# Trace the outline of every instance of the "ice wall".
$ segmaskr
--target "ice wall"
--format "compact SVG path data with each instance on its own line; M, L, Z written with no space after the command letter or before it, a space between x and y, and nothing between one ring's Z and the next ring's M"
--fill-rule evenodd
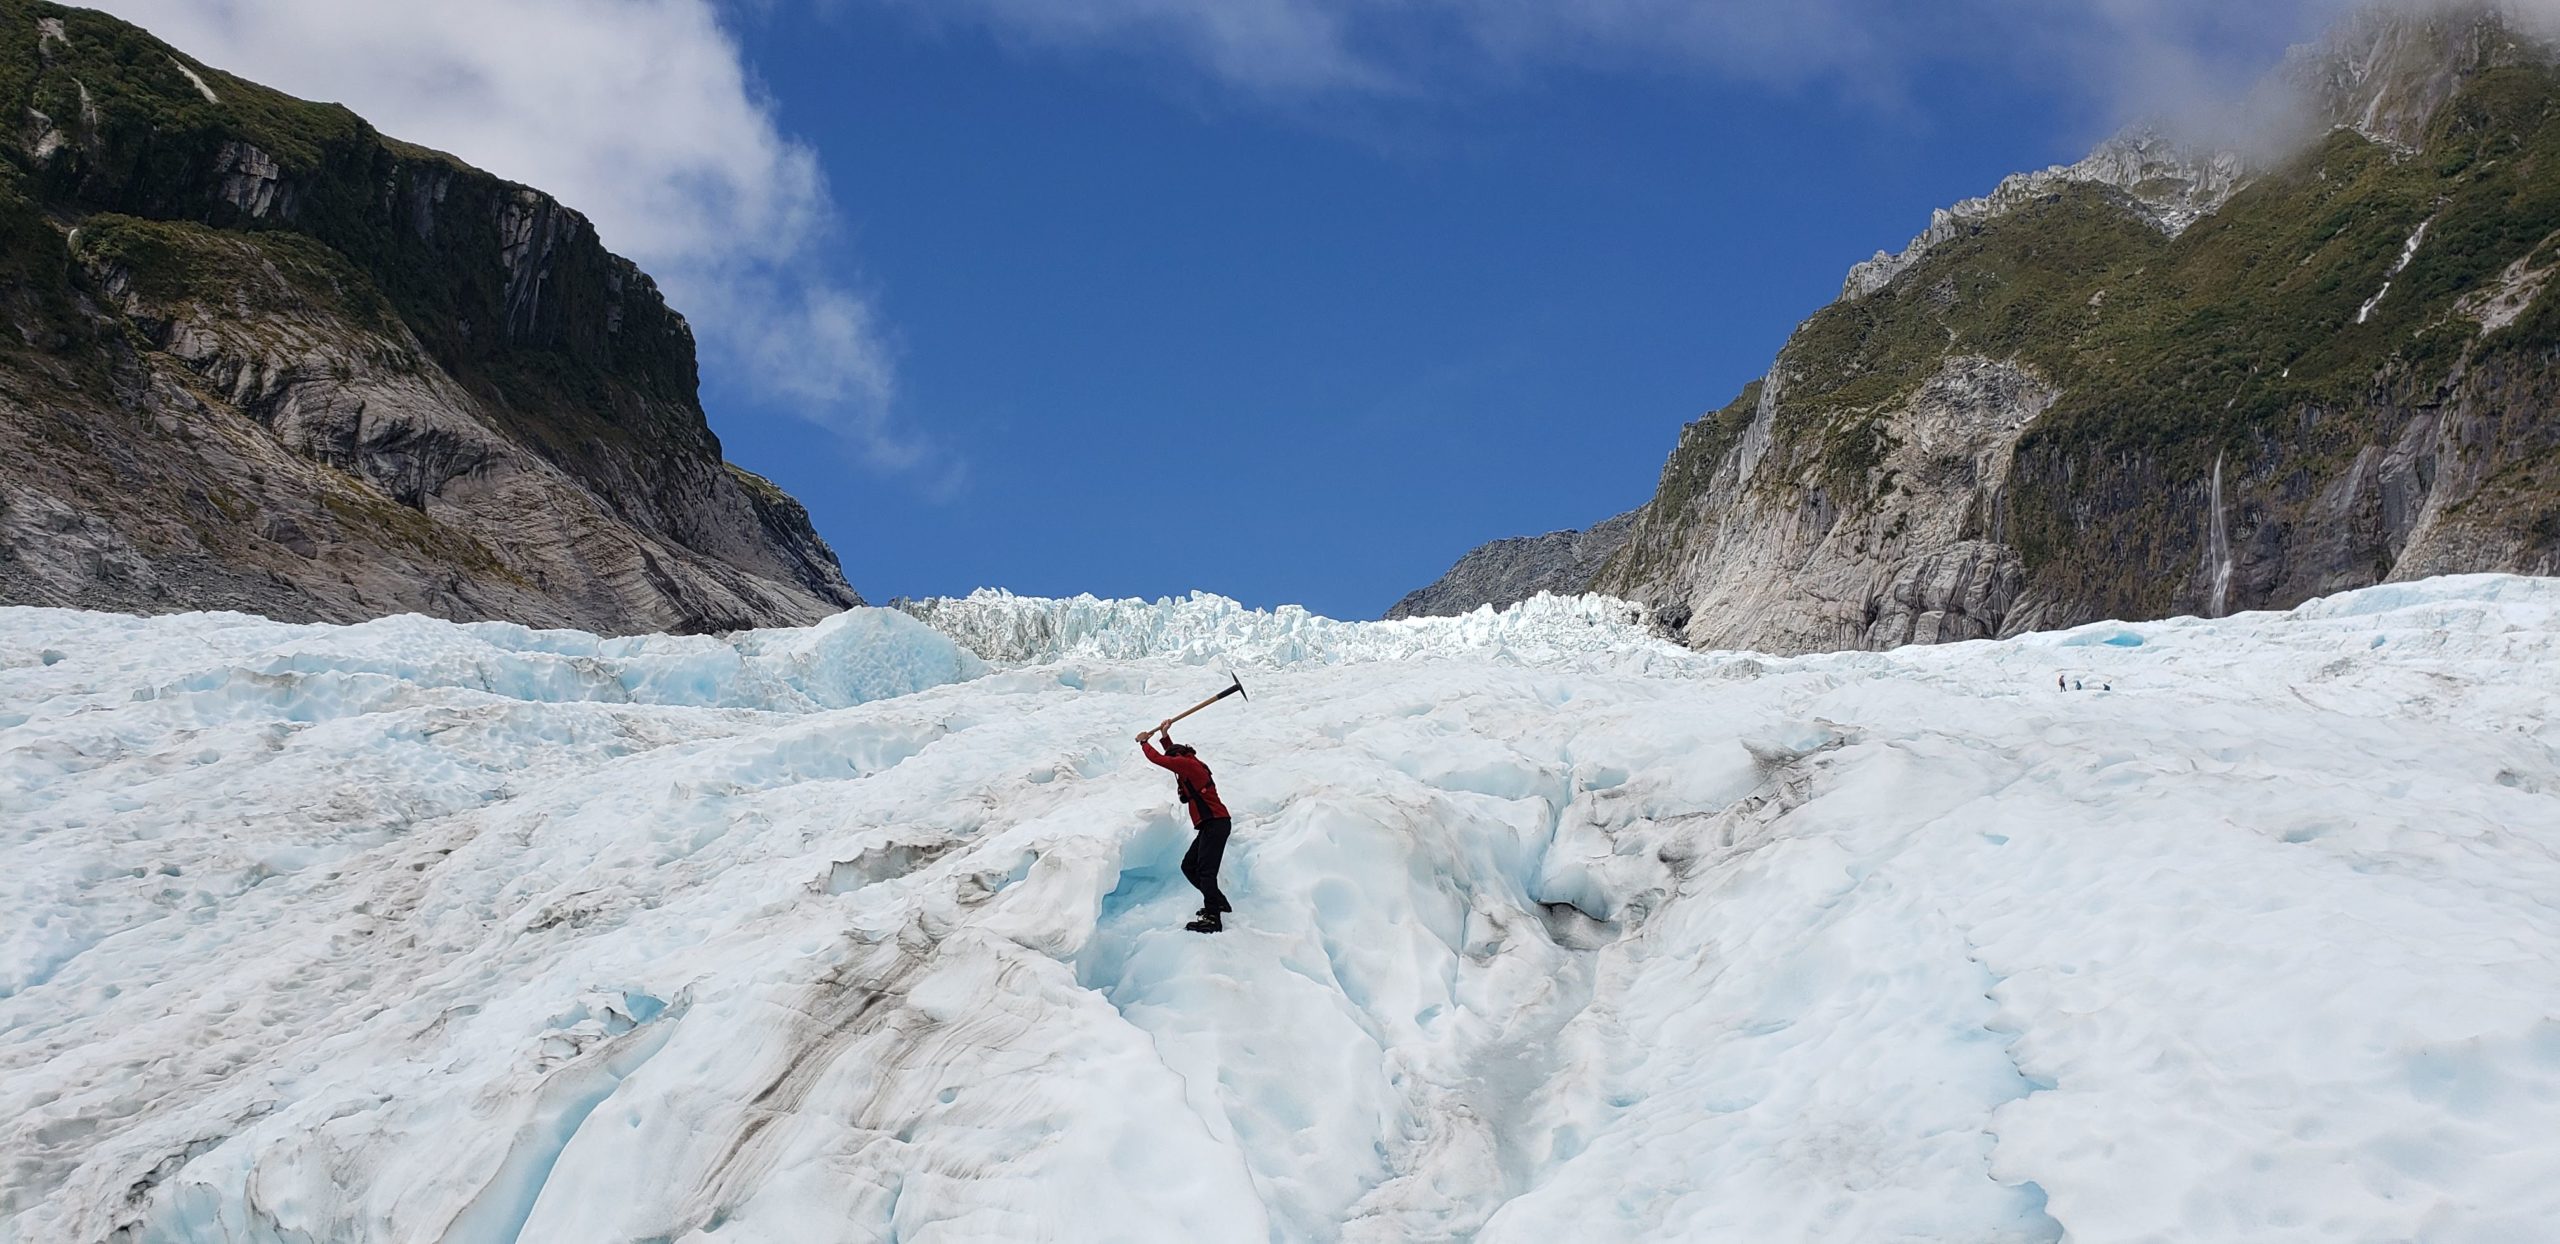
M1035 664L1067 659L1118 660L1164 657L1194 664L1223 663L1247 667L1439 658L1478 658L1520 664L1549 664L1605 657L1624 663L1678 663L1685 654L1652 626L1644 607L1600 595L1561 597L1545 593L1501 611L1488 606L1456 617L1374 622L1339 622L1290 605L1269 611L1251 610L1228 598L1200 593L1177 599L1036 598L985 588L967 597L906 601L901 607L987 660L1010 664Z

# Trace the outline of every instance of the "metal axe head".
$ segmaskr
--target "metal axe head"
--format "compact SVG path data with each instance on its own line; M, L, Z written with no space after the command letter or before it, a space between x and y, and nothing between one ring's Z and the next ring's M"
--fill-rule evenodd
M1249 702L1250 696L1245 691L1238 676L1231 674L1232 685L1221 695L1230 694L1242 695Z

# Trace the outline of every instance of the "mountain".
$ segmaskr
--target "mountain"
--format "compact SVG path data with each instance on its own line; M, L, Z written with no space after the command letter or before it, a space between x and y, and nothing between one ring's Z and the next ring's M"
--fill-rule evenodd
M2286 607L2335 590L2454 571L2560 572L2560 308L2545 293L2560 252L2560 55L2518 21L2486 7L2369 10L2288 59L2278 80L2308 111L2318 135L2281 159L2187 149L2151 130L2129 131L2077 165L2012 178L1990 196L1943 211L1908 249L1858 266L1837 301L1799 327L1767 374L1726 407L1685 428L1627 542L1585 586L1647 603L1695 645L1794 652L1996 637L2095 619Z
M1585 529L1498 540L1471 550L1437 581L1402 598L1384 614L1385 620L1462 614L1484 606L1505 607L1544 592L1574 594L1584 591L1602 567L1622 548L1633 530L1637 515L1631 511Z
M2474 575L2333 597L2290 614L2116 624L1960 647L1786 658L1683 650L1591 597L1460 618L1353 624L1202 597L1160 603L974 596L921 621L858 609L802 630L620 640L401 616L346 627L0 608L0 1110L0 1240L55 1242L1258 1244L2448 1242L2560 1239L2560 907L2560 581ZM1234 671L1252 691L1185 723L1237 820L1221 876L1236 909L1214 938L1188 933L1187 819L1130 736ZM992 672L963 646L1025 662Z
M805 623L859 601L801 506L769 482L726 462L697 400L694 338L645 272L603 248L589 220L546 195L380 133L344 107L304 102L222 72L104 14L23 0L0 3L0 319L0 601L148 612L232 608L290 620L349 620L404 611L621 633Z

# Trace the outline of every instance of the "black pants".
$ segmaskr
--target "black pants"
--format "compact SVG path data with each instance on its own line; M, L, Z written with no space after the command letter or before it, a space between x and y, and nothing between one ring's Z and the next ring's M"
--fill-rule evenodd
M1182 860L1181 870L1186 879L1200 891L1204 900L1203 912L1228 913L1234 909L1217 886L1217 875L1231 828L1231 819L1222 817L1209 819L1195 826L1195 839Z

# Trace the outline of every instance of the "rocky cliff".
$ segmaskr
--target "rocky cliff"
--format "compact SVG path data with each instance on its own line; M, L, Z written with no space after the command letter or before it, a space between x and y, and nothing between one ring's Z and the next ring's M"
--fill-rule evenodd
M1469 551L1437 581L1402 598L1383 615L1387 619L1460 615L1486 605L1502 608L1542 593L1573 594L1584 592L1602 567L1625 544L1637 516L1631 511L1585 529L1498 540Z
M1795 333L1768 374L1728 407L1687 427L1623 547L1588 585L1646 603L1695 645L1793 652L1999 636L2093 620L2276 607L2377 581L2467 570L2560 572L2560 307L2548 293L2560 252L2560 59L2543 40L2490 8L2373 10L2287 61L2282 80L2321 123L2322 135L2289 158L2252 163L2233 153L2183 151L2149 131L2130 132L2080 164L2011 179L1991 196L1942 212L1906 251L1859 266L1837 301Z
M642 270L605 250L586 218L541 193L379 134L345 108L299 101L197 62L136 28L92 11L0 0L0 411L0 601L142 611L231 607L287 619L345 620L403 611L628 633L804 623L859 601L800 506L768 482L726 462L697 401L693 336Z

